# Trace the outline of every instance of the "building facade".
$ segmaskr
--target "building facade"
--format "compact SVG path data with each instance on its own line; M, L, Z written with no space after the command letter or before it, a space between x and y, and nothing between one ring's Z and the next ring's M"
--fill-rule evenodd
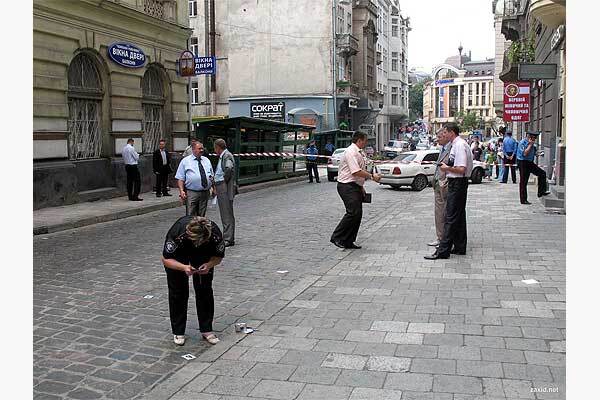
M128 137L134 138L136 150L143 154L140 161L143 189L148 190L152 187L151 153L156 149L160 138L166 138L170 150L179 150L187 144L189 128L187 81L177 76L176 62L186 45L190 32L188 25L188 2L184 0L108 0L52 1L34 0L33 5L33 145L34 169L34 208L67 204L125 194L125 173L120 153Z
M501 32L511 44L504 53L502 71L499 77L505 83L519 80L518 72L520 64L536 64L542 66L555 67L556 78L530 78L531 103L530 108L530 122L513 124L513 130L519 138L529 131L540 132L539 146L542 154L537 161L546 172L552 183L551 187L552 195L542 198L547 207L564 208L566 165L566 150L567 146L565 117L566 91L566 0L500 0L493 3L497 19L501 21Z
M474 113L481 122L480 129L484 130L484 136L490 136L496 125L496 116L492 100L494 87L494 61L489 59L484 61L473 61L463 62L460 68L447 64L441 64L434 68L432 74L433 80L424 85L423 113L424 119L431 127L434 132L439 129L447 122L460 122L459 119L468 113Z

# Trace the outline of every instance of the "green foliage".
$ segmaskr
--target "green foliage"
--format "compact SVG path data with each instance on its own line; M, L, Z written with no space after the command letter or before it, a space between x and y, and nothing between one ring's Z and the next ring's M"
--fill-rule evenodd
M525 63L529 63L534 61L535 57L535 36L531 34L528 38L518 41L512 42L508 50L508 58L511 64Z
M479 128L483 125L483 120L476 114L470 111L466 112L462 111L455 115L456 122L460 125L462 131L471 131Z
M410 117L411 121L422 118L423 116L423 91L424 83L414 83L409 89L409 103Z

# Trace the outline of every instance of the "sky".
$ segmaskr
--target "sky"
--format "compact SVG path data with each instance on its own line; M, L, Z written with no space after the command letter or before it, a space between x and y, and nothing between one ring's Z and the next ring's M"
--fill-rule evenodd
M458 44L462 43L464 54L471 50L473 60L482 60L486 58L494 57L494 33L492 7L492 0L400 0L401 15L410 17L411 31L408 36L408 61L409 69L414 68L430 73L433 67L444 62L448 56L458 55Z

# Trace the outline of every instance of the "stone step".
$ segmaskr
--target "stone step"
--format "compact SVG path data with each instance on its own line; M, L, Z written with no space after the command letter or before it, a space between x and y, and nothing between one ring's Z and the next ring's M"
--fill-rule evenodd
M101 188L78 192L79 202L89 202L108 199L120 196L118 190L116 187L105 187Z
M565 187L563 186L551 185L550 188L552 195L554 195L556 198L564 200L565 198Z
M545 207L548 208L557 208L564 209L565 207L565 198L561 199L552 194L549 195L544 197L542 201Z

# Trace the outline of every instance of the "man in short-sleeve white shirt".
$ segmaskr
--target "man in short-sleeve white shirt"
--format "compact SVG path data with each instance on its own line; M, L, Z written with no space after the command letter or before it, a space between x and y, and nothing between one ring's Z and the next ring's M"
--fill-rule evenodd
M362 248L354 243L356 239L362 218L362 203L365 195L365 191L363 187L365 180L372 179L377 182L381 179L380 175L368 173L365 169L366 163L365 157L361 150L367 145L367 134L357 131L352 138L352 143L346 150L343 155L339 166L337 190L346 208L346 212L332 234L330 241L339 248L359 249Z
M472 154L469 146L464 139L459 137L460 129L456 123L447 123L444 128L446 137L452 144L452 148L450 152L448 163L441 163L440 170L446 173L448 181L448 195L446 205L446 214L444 226L444 234L435 253L429 256L425 256L425 259L433 260L449 258L450 254L457 254L462 255L466 254L467 238L466 213L466 204L467 198L468 180L472 172L473 164Z

